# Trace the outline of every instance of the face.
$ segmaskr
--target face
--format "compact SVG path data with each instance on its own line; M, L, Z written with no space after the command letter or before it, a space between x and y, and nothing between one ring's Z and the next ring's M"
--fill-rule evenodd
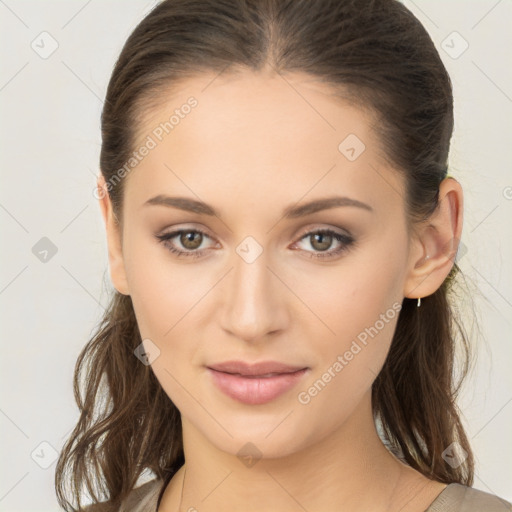
M122 269L112 278L120 291L131 295L144 345L153 356L152 370L186 422L218 448L234 454L249 440L268 458L289 454L312 444L338 430L369 391L383 364L394 332L410 266L410 241L406 226L403 177L385 163L369 114L331 95L326 87L302 75L272 78L247 72L237 75L190 79L162 100L160 107L146 116L138 129L139 146L151 138L155 143L125 181L122 232ZM225 376L208 368L232 360L254 363L271 360L306 371L258 378ZM161 126L177 108L174 127L166 133ZM182 208L195 202L207 203L191 212ZM182 108L192 95L197 103L191 108ZM333 198L330 204L314 203Z

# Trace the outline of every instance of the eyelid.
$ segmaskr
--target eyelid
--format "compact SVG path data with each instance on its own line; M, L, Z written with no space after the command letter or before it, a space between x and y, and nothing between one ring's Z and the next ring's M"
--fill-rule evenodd
M170 226L158 231L156 234L158 236L164 236L172 234L176 235L181 232L185 232L192 231L201 233L207 236L211 239L216 240L216 237L212 235L208 228L201 226L186 224L184 225Z
M310 225L299 232L299 234L294 237L298 241L305 237L304 236L315 233L319 231L332 231L340 235L348 237L352 237L352 234L346 229L326 224L317 224L312 226Z

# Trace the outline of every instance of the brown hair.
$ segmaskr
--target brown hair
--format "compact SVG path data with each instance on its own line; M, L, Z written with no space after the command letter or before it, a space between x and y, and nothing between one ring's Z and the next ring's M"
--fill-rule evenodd
M128 38L117 61L109 83L102 115L101 173L110 184L133 152L141 115L157 104L163 91L201 72L260 71L270 66L276 73L303 72L333 87L378 116L377 130L388 160L405 176L407 209L411 224L426 218L437 208L440 182L446 177L448 154L453 125L453 99L450 79L429 35L412 13L396 0L165 0L149 13ZM74 391L81 417L62 450L56 469L56 490L60 505L68 511L81 509L80 495L84 486L96 502L105 497L114 510L135 486L141 473L148 470L167 482L184 462L180 413L163 390L149 366L144 365L132 354L141 341L130 297L115 293L94 336L81 351L75 368ZM448 300L459 268L455 262L448 277L435 293L423 299L420 310L412 299L404 299L388 357L372 388L373 417L381 423L383 442L397 455L417 471L440 482L473 485L474 460L455 401L471 360L467 337ZM453 442L458 442L467 453L464 463L454 468L445 462L441 453ZM117 216L121 220L123 179L108 190ZM460 381L456 382L454 371L456 341L459 337L463 349ZM68 472L73 484L69 496L64 485ZM76 500L78 509L73 508L68 498Z

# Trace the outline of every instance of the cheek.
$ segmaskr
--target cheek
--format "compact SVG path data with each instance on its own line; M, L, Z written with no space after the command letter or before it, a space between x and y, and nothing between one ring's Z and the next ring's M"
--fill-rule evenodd
M401 294L404 276L404 265L398 261L389 261L379 266L372 262L371 255L360 253L340 261L338 265L330 267L325 266L315 268L311 265L295 269L286 276L287 282L294 283L294 292L308 308L310 313L296 317L297 321L309 324L308 331L313 340L319 336L325 340L326 346L341 350L361 333L370 328L377 322L383 337L389 337L392 333L388 324L394 319L402 301ZM316 327L316 336L310 330ZM385 326L380 320L383 315Z
M338 320L333 326L336 332L336 338L325 338L316 346L319 356L318 363L314 368L310 377L298 391L296 399L302 415L307 423L317 425L311 432L311 438L327 436L348 419L366 394L371 393L371 387L383 366L390 347L401 305L398 301L391 305L386 300L381 301L387 306L380 309L373 304L371 309L354 301L346 303L346 309L338 316ZM318 426L315 418L326 418Z
M152 370L163 389L180 411L189 411L194 409L190 401L190 393L196 394L194 382L190 382L190 367L199 344L194 314L197 310L193 307L198 304L207 291L207 284L197 280L197 272L194 273L192 265L174 266L168 259L162 249L147 247L142 250L142 245L127 247L128 260L127 277L136 318L142 340L149 339L158 349L158 357L151 361ZM145 348L151 353L152 345L144 341Z
M311 317L301 326L315 342L315 348L318 358L310 378L301 389L297 397L298 402L309 410L310 418L331 407L339 422L351 412L371 386L381 369L387 356L401 308L401 283L403 276L400 262L388 261L385 270L369 263L363 256L342 264L336 269L323 268L323 274L317 269L314 274L300 280L299 292L312 311L317 312L322 322Z
M151 338L163 343L172 337L174 326L178 327L187 314L207 291L207 284L197 280L197 272L194 272L193 265L179 265L173 264L165 249L156 241L148 240L146 236L135 235L126 238L124 247L126 276L140 331L143 338Z

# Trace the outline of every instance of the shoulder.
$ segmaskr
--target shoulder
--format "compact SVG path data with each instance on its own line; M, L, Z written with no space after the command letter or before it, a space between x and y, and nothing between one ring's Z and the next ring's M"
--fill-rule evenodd
M492 494L482 491L457 483L452 483L447 486L425 512L512 512L512 504L505 500Z
M101 503L90 505L84 508L82 512L156 512L159 494L162 489L164 482L158 479L153 479L133 489L121 504L120 508L114 509L110 503Z

